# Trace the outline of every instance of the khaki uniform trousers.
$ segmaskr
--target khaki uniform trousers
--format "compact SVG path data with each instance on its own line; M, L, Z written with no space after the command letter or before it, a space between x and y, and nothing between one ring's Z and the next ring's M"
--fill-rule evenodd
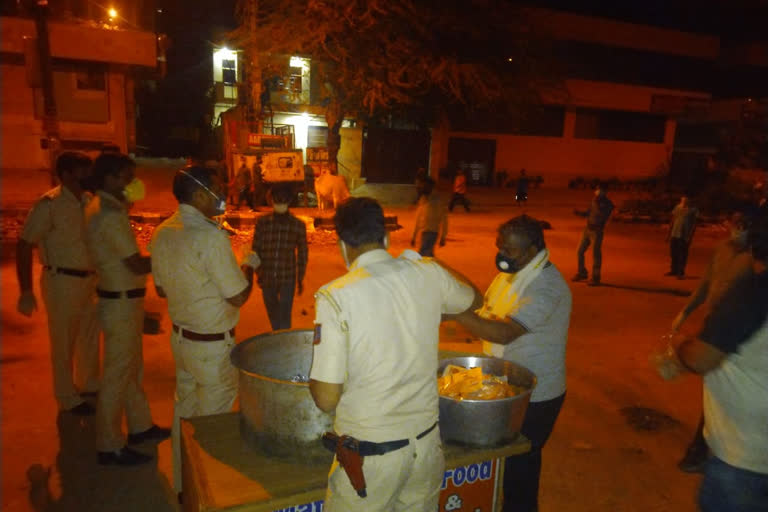
M126 298L112 299L100 298L99 303L99 314L104 336L104 353L103 376L97 403L96 419L97 447L98 451L117 451L125 445L125 438L121 430L123 413L125 413L129 433L138 433L148 429L153 425L148 402L142 387L143 366L142 338L144 313L143 298Z
M60 274L44 269L41 278L42 295L47 311L54 395L61 410L71 409L83 402L78 392L94 392L99 390L99 330L97 305L95 292L96 284L96 277L79 277Z
M438 509L439 497L445 469L445 463L438 427L421 439L409 439L409 445L383 455L364 457L363 470L366 482L367 498L360 498L350 483L346 473L335 458L331 467L323 512L434 512Z
M225 413L232 410L237 393L238 372L230 360L230 353L236 342L227 332L225 340L208 342L188 340L182 337L180 333L171 332L171 344L176 367L176 386L172 432L173 466L174 485L177 493L182 491L180 428L180 419L185 418Z

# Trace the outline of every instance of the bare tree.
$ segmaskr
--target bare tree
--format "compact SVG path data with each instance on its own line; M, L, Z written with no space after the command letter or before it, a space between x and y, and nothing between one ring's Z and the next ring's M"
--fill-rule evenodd
M372 116L400 107L429 109L438 117L447 105L462 105L466 108L480 108L501 105L506 107L537 102L541 92L556 83L548 79L551 70L542 67L540 40L527 25L525 12L505 0L238 0L238 11L241 15L241 25L233 34L242 46L259 54L263 70L285 55L300 55L312 57L322 85L320 103L326 106L326 119L329 129L328 147L330 160L335 163L340 141L339 131L343 118L348 115ZM250 63L256 59L248 54Z

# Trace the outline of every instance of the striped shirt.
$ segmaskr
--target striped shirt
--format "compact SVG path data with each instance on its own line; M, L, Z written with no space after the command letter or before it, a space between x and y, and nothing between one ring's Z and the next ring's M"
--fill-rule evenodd
M258 219L255 227L252 248L259 256L261 264L258 270L258 284L262 287L268 287L291 283L302 282L304 278L307 264L308 254L306 227L302 221L289 213L282 214L272 213Z

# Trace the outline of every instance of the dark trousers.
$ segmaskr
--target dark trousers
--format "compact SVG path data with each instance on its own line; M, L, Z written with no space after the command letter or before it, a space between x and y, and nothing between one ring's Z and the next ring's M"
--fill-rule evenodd
M588 227L584 230L582 237L577 253L578 259L578 273L585 276L587 275L584 255L590 245L592 245L593 263L592 278L597 281L600 281L601 272L603 231L602 229L592 229Z
M244 201L249 208L253 209L253 197L248 189L244 189L239 192L238 197L237 207L239 208Z
M464 195L466 194L454 193L450 201L449 206L449 211L452 211L456 203L460 203L464 206L465 211L470 212L469 206L469 202Z
M685 268L687 261L689 249L689 244L684 239L675 237L670 239L671 273L678 276L683 276L685 272Z
M295 284L291 283L272 286L262 286L262 292L263 300L266 307L272 330L287 329L291 328L291 313L294 296Z
M503 512L538 512L538 496L542 457L542 450L552 431L564 401L565 393L557 398L540 402L533 402L529 404L521 431L531 442L531 449L528 453L506 458L503 487L504 491L504 503Z
M423 231L421 234L421 246L419 250L419 253L421 256L434 257L434 248L438 237L438 233L433 231Z

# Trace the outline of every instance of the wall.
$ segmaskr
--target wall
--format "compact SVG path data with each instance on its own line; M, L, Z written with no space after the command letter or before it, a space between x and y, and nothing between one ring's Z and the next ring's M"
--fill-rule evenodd
M12 169L38 169L47 167L47 151L40 148L40 140L44 137L41 120L35 118L35 103L34 90L27 86L25 67L16 65L1 65L0 70L3 82L0 91L0 166L3 170ZM120 71L109 71L107 77L107 88L109 95L109 120L105 123L59 122L60 137L65 147L69 144L75 144L71 149L78 149L87 145L96 148L105 143L117 144L123 152L127 150L126 104L125 77Z

